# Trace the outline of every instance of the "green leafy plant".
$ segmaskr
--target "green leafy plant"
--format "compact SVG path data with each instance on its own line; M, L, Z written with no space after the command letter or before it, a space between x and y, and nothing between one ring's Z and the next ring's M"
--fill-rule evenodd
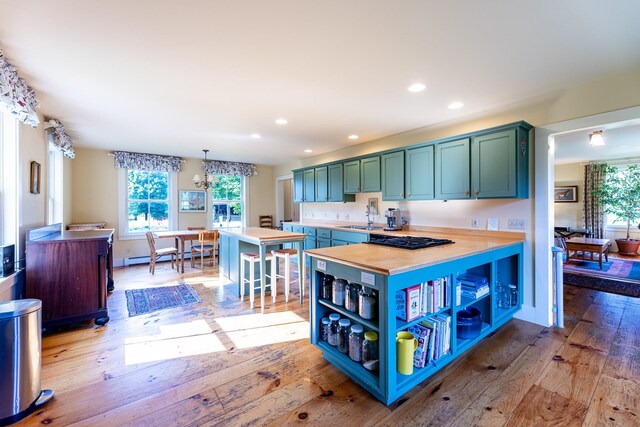
M598 202L603 206L605 212L616 216L614 222L623 221L627 222L627 229L626 240L630 240L630 225L640 218L640 166L635 164L624 169L620 169L615 166L605 165L604 168L606 175L605 181L601 187L593 192L593 195L597 197Z

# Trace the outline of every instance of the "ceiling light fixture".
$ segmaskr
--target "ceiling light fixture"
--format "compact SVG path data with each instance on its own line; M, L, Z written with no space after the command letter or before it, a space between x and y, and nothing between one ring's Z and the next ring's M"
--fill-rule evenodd
M304 152L307 153L312 153L312 150L310 149L305 149Z
M359 138L358 135L352 134L348 136L348 139L353 140L357 140Z
M201 179L199 174L195 174L193 178L194 185L198 188L208 189L210 187L215 183L219 182L219 179L216 177L208 175L205 168L203 168L205 172L204 173L204 180ZM209 150L203 148L204 156L204 162L206 165L207 159L207 154Z
M456 101L451 103L448 106L449 109L458 109L463 107L464 105L462 102Z
M280 118L275 120L275 123L280 125L284 125L288 124L288 122L287 120L283 118Z
M602 133L604 132L601 130L600 130L592 132L589 137L590 139L590 145L594 147L599 146L604 146L605 144L604 139Z
M425 90L426 86L424 84L420 83L415 83L408 87L408 90L413 93L421 92L421 91Z
M258 139L261 138L261 135L256 133L254 133L249 136L254 139Z

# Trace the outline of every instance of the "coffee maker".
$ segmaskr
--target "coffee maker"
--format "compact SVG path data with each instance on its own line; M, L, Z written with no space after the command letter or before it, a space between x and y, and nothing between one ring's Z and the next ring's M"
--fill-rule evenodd
M401 214L401 210L393 208L387 208L389 209L385 212L385 216L387 220L387 227L384 228L385 231L395 231L402 230L403 220Z

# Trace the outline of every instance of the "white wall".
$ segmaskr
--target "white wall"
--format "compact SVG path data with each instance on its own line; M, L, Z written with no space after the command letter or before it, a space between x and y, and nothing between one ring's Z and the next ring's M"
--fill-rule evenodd
M569 164L557 164L554 168L555 179L554 186L578 186L578 201L575 203L553 203L554 213L554 226L581 228L583 224L584 188L584 166L579 163L573 163Z

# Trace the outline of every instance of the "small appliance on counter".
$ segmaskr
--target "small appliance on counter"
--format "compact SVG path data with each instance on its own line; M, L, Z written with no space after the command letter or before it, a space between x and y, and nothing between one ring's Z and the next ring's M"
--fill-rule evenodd
M387 227L384 228L385 231L397 231L402 230L403 224L404 226L404 221L402 217L400 209L391 208L387 208L389 209L385 212L385 216L387 219Z

